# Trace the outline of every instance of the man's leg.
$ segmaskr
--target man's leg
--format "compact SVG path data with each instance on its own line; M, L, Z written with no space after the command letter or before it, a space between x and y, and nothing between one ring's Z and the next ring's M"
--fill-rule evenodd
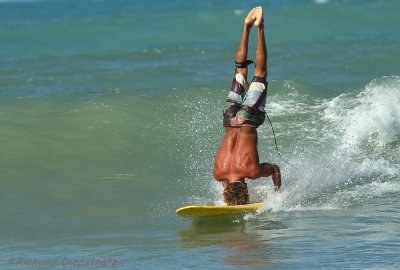
M257 7L257 19L256 23L259 22L258 27L258 38L256 54L256 67L254 76L258 77L262 77L265 81L267 77L267 51L264 32L263 13L262 9L261 7Z
M253 24L256 18L255 17L255 9L252 9L247 16L244 23L244 27L238 49L237 49L235 57L235 63L243 63L247 60L249 35ZM237 67L235 70L236 73L240 73L241 74L247 79L247 75L248 71L247 65L242 66L244 67Z
M237 112L240 108L242 104L245 93L248 89L247 76L248 70L247 66L248 44L250 32L253 24L256 20L256 14L257 8L255 8L250 11L245 20L241 39L237 50L235 56L235 73L232 82L232 86L227 98L227 106L224 112L224 126L230 126L235 125L231 120L235 117Z
M250 11L245 20L241 39L237 50L235 56L235 66L236 64L235 72L235 76L233 80L232 85L231 91L240 95L242 99L244 92L248 90L247 78L248 70L246 60L247 62L248 51L248 47L249 37L252 26L256 19L256 7ZM241 104L241 100L237 103Z
M255 19L254 24L258 26L258 38L256 54L256 67L254 77L246 94L243 100L242 104L242 108L237 112L238 118L245 119L243 123L257 127L263 123L265 119L265 107L267 84L266 79L267 73L266 69L267 61L267 52L264 34L263 11L261 7L254 8Z

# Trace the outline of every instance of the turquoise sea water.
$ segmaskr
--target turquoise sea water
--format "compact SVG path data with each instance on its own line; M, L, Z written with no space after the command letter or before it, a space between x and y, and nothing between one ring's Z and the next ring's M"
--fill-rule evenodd
M46 0L40 1L0 0L0 185L0 269L376 269L397 269L399 264L400 233L400 64L399 1L391 0L211 1ZM264 7L267 33L269 82L267 111L273 123L280 151L290 165L280 158L275 148L271 127L266 123L259 128L260 159L279 164L283 175L283 192L274 195L270 178L249 183L253 202L268 198L269 205L259 213L241 218L192 221L175 216L175 209L188 204L220 204L222 188L212 178L213 158L223 134L221 114L233 72L234 55L241 33L243 20L248 11L257 4ZM254 58L255 37L252 33L249 58Z

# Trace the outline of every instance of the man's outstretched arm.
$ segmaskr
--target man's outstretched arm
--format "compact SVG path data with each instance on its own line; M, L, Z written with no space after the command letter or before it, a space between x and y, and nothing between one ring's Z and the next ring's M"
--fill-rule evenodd
M262 163L260 164L261 172L261 177L267 177L272 176L272 180L275 188L275 191L280 191L281 185L281 176L280 169L276 164Z

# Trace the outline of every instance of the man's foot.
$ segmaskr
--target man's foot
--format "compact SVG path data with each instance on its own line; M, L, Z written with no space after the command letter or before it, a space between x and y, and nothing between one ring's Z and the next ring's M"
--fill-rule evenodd
M254 24L257 28L258 27L263 24L263 10L261 6L259 6L252 9L247 16L245 20L245 24L248 25Z
M263 10L261 6L259 6L255 8L255 14L256 18L254 24L257 28L258 27L263 25L264 18L263 20Z

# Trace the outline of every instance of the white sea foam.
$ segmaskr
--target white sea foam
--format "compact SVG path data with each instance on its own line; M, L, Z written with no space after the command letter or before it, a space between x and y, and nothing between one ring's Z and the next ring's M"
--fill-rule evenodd
M260 160L278 163L281 167L283 182L283 192L275 195L270 178L259 181L251 181L249 188L252 202L268 199L267 211L310 211L338 209L349 206L369 197L385 196L390 189L398 190L399 173L400 139L400 77L392 76L373 80L357 93L346 93L327 100L316 99L307 95L307 86L294 83L283 82L283 91L269 98L267 108L274 121L275 131L284 156L290 162L289 166L279 159L271 160L275 150L271 145L274 141L268 124L259 128L260 146ZM216 136L222 138L222 133L220 129L222 104L216 104L213 97L201 94L202 90L198 90L198 98L188 97L180 106L187 109L188 114L179 114L180 119L171 123L182 123L183 127L175 130L181 130L176 135L180 139L190 138L187 146L190 150L186 167L188 173L190 188L194 188L204 195L198 202L211 202L218 205L223 204L221 196L223 190L221 184L213 180L212 173L213 158L217 149ZM267 158L262 157L265 142L269 148Z
M400 133L400 77L385 77L373 81L366 86L365 90L358 94L356 98L352 98L348 95L342 95L327 103L327 107L325 111L325 118L329 119L336 123L336 127L343 133L342 135L343 144L348 147L356 146L367 140L371 140L374 138L376 143L381 146L397 139Z
M329 2L329 0L314 0L314 3L319 4L325 4Z
M243 14L244 13L243 9L236 9L233 11L234 15L239 16Z
M294 211L325 210L343 208L367 198L383 196L388 193L400 191L399 175L400 107L400 77L396 76L378 78L372 81L358 94L342 94L332 99L317 103L312 106L304 105L293 100L272 102L271 111L285 115L310 113L311 120L307 122L308 131L302 128L302 140L316 141L315 145L307 145L305 152L297 152L295 165L289 166L283 166L282 171L284 192L278 195L269 195L267 210L278 211ZM287 104L298 104L297 108ZM285 108L289 108L285 113Z
M280 100L279 102L277 101L271 101L268 105L268 110L272 111L274 116L279 116L291 114L298 113L305 109L306 108L306 104L297 102L294 100Z

